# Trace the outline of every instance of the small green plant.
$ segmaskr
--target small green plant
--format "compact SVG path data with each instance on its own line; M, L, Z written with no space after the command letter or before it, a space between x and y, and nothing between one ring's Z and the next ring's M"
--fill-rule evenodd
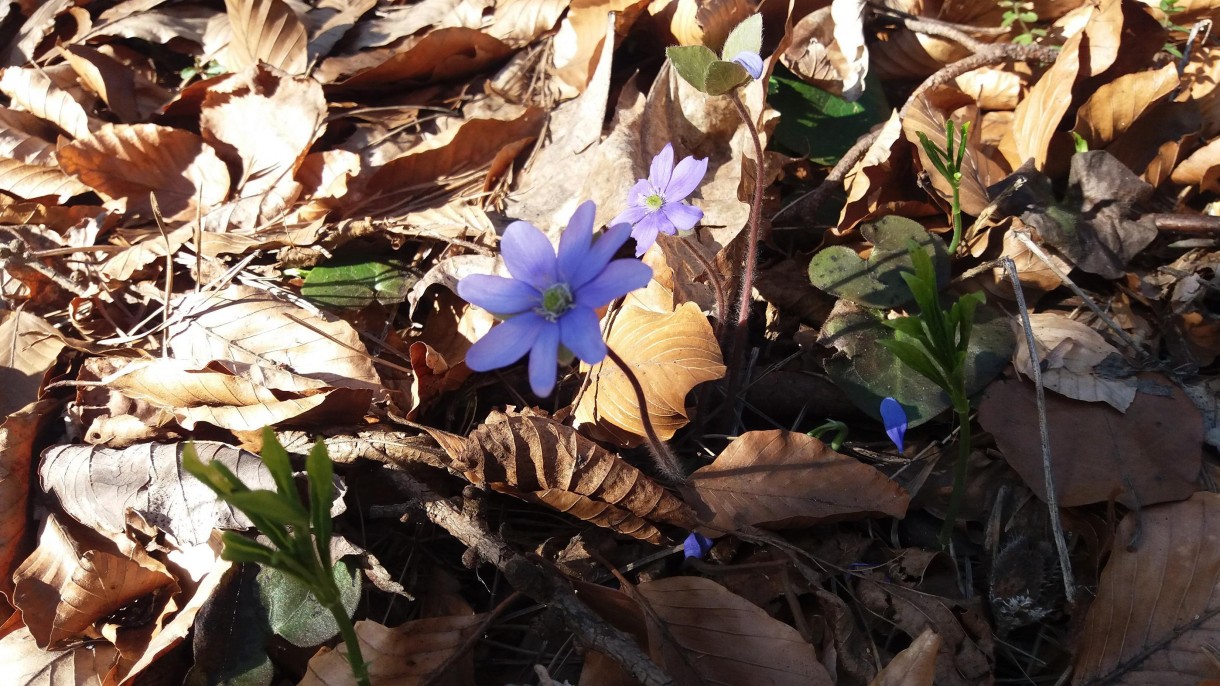
M955 467L953 489L940 538L942 545L946 544L954 526L965 491L965 480L970 448L970 402L967 392L966 364L971 333L977 306L984 302L984 296L977 292L964 295L946 311L941 307L933 264L926 251L912 241L908 248L915 272L902 274L919 308L917 315L885 321L885 325L895 330L895 339L880 342L902 363L939 386L948 396L959 426L959 450Z
M836 451L840 450L847 437L849 430L848 425L841 421L829 419L827 421L807 433L807 435L821 440L822 436L833 430L834 436L828 444L832 450Z
M1022 32L1013 37L1012 42L1019 45L1029 45L1037 40L1047 37L1047 29L1029 26L1037 23L1039 18L1034 9L1034 3L1026 0L999 0L998 5L1005 10L1001 23L1002 28L1012 28L1015 24Z
M1185 10L1185 8L1179 5L1179 0L1160 0L1159 4L1159 8L1165 16L1160 23L1167 31L1190 32L1189 27L1178 24L1171 19L1171 15L1176 14ZM1184 56L1179 49L1172 43L1165 43L1162 49L1176 58L1180 59Z
M214 462L205 465L199 459L193 445L188 443L183 455L183 466L193 476L215 491L220 499L241 511L275 547L268 546L233 532L223 533L223 559L241 563L254 563L275 569L299 581L333 617L347 648L347 656L357 683L363 686L369 686L369 676L355 631L334 578L330 552L331 530L330 508L333 495L333 467L324 444L318 441L306 459L308 510L303 506L294 481L290 459L270 429L264 429L262 457L276 485L276 491L250 489L224 465Z
M953 222L953 235L948 251L951 256L955 255L961 239L962 231L960 188L962 177L961 170L965 154L969 128L968 122L957 128L952 120L947 120L945 125L946 133L946 148L942 148L922 132L916 132L923 147L937 171L952 187L951 209Z

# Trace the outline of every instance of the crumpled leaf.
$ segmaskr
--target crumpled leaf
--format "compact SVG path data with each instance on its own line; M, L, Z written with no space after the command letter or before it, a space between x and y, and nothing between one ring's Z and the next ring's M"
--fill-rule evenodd
M0 417L5 417L36 400L42 384L44 374L54 364L65 344L64 339L52 325L41 317L23 310L0 314L0 379L4 392L0 397Z
M1210 650L1220 638L1220 600L1215 589L1220 573L1220 546L1216 546L1217 520L1220 516L1220 494L1201 492L1183 502L1152 507L1128 514L1119 525L1114 551L1101 575L1096 599L1090 605L1078 646L1072 684L1095 684L1110 683L1163 685L1199 683L1218 674Z
M543 504L581 519L645 541L659 543L667 539L652 521L689 530L694 524L694 515L688 506L634 467L568 427L546 418L533 416L497 417L473 431L454 464L473 483L532 502Z
M829 686L834 680L818 660L814 649L793 627L770 616L756 605L709 579L693 576L677 576L641 583L636 590L648 601L647 611L649 642L663 669L679 683L768 684L774 686Z
M909 500L907 492L879 471L852 458L835 452L819 440L804 434L778 430L748 432L735 439L710 465L698 469L689 477L689 484L699 502L696 508L704 524L721 531L732 531L744 525L807 526L817 523L885 514L899 519L905 515Z
M891 215L861 226L861 235L874 246L866 262L847 246L831 246L815 254L809 265L808 272L813 285L824 291L866 307L890 309L911 301L913 296L901 274L915 274L908 250L909 241L914 241L930 254L939 282L947 281L949 274L949 259L942 240L928 233L919 223L904 217Z
M15 683L43 686L92 686L102 683L101 678L117 665L120 659L117 651L111 644L86 644L62 651L52 651L41 649L28 627L23 627L0 639L0 656L9 678Z
M448 660L484 622L486 616L481 614L435 617L410 621L393 628L368 620L357 622L355 628L363 656L369 665L371 683L392 685L423 684L441 667L448 667L443 676L456 678L453 683L473 683L473 661L469 654L452 664ZM341 643L333 649L323 648L310 659L308 671L298 686L343 686L352 683L351 669L346 656L346 647ZM461 675L468 675L469 679L461 680Z
M23 109L54 124L73 138L87 137L96 123L90 118L82 105L53 83L43 70L36 68L24 68L8 67L0 77L0 90Z
M282 0L224 0L233 35L224 59L226 64L233 72L257 65L261 61L291 74L303 74L308 64L307 42L308 38L306 28L289 5Z
M7 599L12 597L12 573L29 549L27 531L31 523L28 508L30 492L30 475L35 441L41 429L51 419L57 400L45 399L9 414L0 424L0 591ZM6 616L11 607L0 601L0 616Z
M942 643L940 636L930 627L923 631L909 646L897 655L878 673L868 686L935 686L935 665Z
M1038 349L1042 380L1045 387L1073 399L1105 402L1121 412L1127 409L1136 396L1138 385L1134 379L1121 377L1100 367L1112 355L1121 361L1118 349L1111 345L1096 331L1085 324L1058 313L1048 312L1029 315L1030 324ZM1032 379L1031 357L1025 336L1021 335L1017 337L1017 350L1013 361L1016 370Z
M55 446L44 451L39 469L42 489L56 495L65 511L86 526L111 535L123 535L127 528L126 510L130 509L171 535L184 547L207 542L214 528L243 529L253 526L244 515L220 501L206 485L187 475L181 464L182 444L138 444L122 450L78 445ZM257 455L216 442L200 441L194 444L203 463L218 459L252 489L275 489L274 482L269 471Z

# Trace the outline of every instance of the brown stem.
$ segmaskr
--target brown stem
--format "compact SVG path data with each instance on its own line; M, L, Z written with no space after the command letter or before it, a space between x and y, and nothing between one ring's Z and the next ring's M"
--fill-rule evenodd
M622 371L634 390L640 410L640 414L648 445L657 467L660 472L675 483L680 484L685 482L685 476L676 457L656 433L649 415L647 401L642 386L634 372L620 356L611 348L607 347L608 355Z
M735 90L727 94L737 110L752 138L756 159L754 192L751 203L747 249L742 278L737 321L727 359L728 371L727 393L728 407L735 407L737 394L740 384L741 364L747 339L747 333L760 234L761 220L761 209L765 187L765 168L764 151L755 122Z
M715 328L715 334L719 340L725 324L727 305L727 299L723 281L716 272L714 267L701 252L692 241L683 241L679 243L685 247L704 269L713 288L716 305L716 314L717 324Z

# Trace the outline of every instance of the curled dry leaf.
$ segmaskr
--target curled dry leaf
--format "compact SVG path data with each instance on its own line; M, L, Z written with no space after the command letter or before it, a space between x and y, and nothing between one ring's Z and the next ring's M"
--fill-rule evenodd
M373 390L380 388L380 381L358 333L346 321L321 313L314 313L247 286L233 285L219 292L190 294L181 301L177 314L180 319L170 327L169 347L175 358L206 363L215 360L230 360L257 366L280 367L299 375L324 381L334 387Z
M187 474L181 465L182 444L137 444L122 450L76 445L56 446L44 451L39 470L43 490L56 495L65 511L86 526L112 536L122 535L127 530L127 509L133 510L147 521L174 536L180 546L191 546L206 542L214 528L241 529L253 526L244 515L218 500L207 486ZM201 461L219 460L251 488L274 489L274 483L269 471L257 455L215 442L196 442L195 446Z
M679 684L719 683L724 684L768 684L772 686L828 686L834 682L826 669L818 660L813 646L806 642L796 629L768 615L764 610L709 579L689 576L667 578L640 584L637 590L648 603L644 608L648 624L649 642L662 667Z
M909 646L893 658L887 666L870 682L869 686L935 686L935 665L942 643L940 636L929 626Z
M850 457L835 452L819 440L801 433L774 430L748 432L735 440L709 465L694 472L690 478L690 486L701 502L696 508L703 522L714 529L732 531L744 525L806 526L818 522L884 514L900 518L905 515L910 500L906 491L877 470Z
M368 620L356 622L355 628L363 657L369 664L369 675L373 683L388 686L403 686L426 683L461 648L484 621L486 615L455 615L414 620L393 628ZM344 686L352 682L351 668L347 660L346 647L341 644L335 649L322 649L309 661L307 673L297 686ZM445 683L473 683L473 659L468 653L455 664L450 664L444 673Z
M21 310L6 312L0 315L0 379L4 392L0 399L0 417L7 416L37 399L42 386L43 376L54 364L65 344L63 337L49 322L34 314Z
M255 66L261 61L291 74L304 74L308 65L307 43L308 39L307 30L288 3L281 0L224 0L233 36L224 57L225 65L235 71Z
M29 113L0 106L0 156L31 164L51 165L56 163L54 139L59 135L55 126Z
M1053 476L1060 506L1069 507L1116 500L1132 509L1187 498L1198 489L1197 481L1202 458L1203 420L1198 410L1179 388L1163 376L1143 373L1138 379L1147 392L1139 392L1124 415L1106 404L1077 402L1052 393L1045 398L1051 448ZM993 435L1006 460L1039 498L1046 500L1038 416L1033 385L1010 379L999 379L987 387L977 416L982 427Z
M637 469L568 427L546 418L531 416L515 416L480 426L473 432L455 463L473 483L532 502L540 503L584 520L645 541L659 543L667 539L651 521L688 529L694 525L694 515L688 506Z
M72 197L89 192L89 188L57 167L25 163L14 159L0 157L0 189L17 197L29 200L47 197L52 198L52 202L62 204Z
M195 215L223 202L228 195L230 183L228 169L201 137L187 131L149 124L132 125L106 125L92 135L81 137L59 149L60 166L99 193L112 209L151 216L149 194L155 192L163 217L172 221L193 219Z
M22 611L22 617L38 645L43 648L63 648L75 641L100 637L93 625L114 612L134 601L156 593L178 591L177 586L165 567L138 548L122 552L92 545L73 536L51 514L47 521L36 550L14 573L13 604Z
M1149 508L1128 514L1119 526L1114 552L1102 573L1097 597L1088 610L1077 654L1072 684L1134 684L1163 685L1195 683L1217 675L1216 664L1209 650L1220 637L1220 598L1216 591L1220 570L1220 494L1201 492L1183 502Z
M1121 412L1125 411L1136 397L1138 383L1132 378L1121 378L1098 367L1111 356L1119 356L1119 351L1093 329L1060 313L1047 312L1030 315L1030 324L1037 346L1042 378L1045 387L1073 399L1094 402L1105 402ZM1032 378L1031 358L1025 336L1017 336L1017 350L1013 364L1022 375Z
M56 401L44 400L10 414L0 425L0 591L7 599L12 597L12 572L28 548L26 536L30 520L28 508L30 488L30 468L32 464L34 442L43 425L49 420ZM6 616L11 608L0 602L0 616Z
M0 80L0 90L22 109L52 123L73 138L87 137L93 125L83 106L70 95L56 86L42 70L34 68L10 68L4 70Z
M1090 149L1101 149L1118 139L1149 109L1167 97L1177 88L1179 81L1176 64L1170 63L1158 70L1123 75L1100 86L1078 110L1074 129L1088 144Z
M92 686L103 683L103 679L119 662L118 652L112 645L91 643L60 651L43 650L35 640L28 627L23 627L0 640L0 660L5 665L6 677L14 682L31 686Z

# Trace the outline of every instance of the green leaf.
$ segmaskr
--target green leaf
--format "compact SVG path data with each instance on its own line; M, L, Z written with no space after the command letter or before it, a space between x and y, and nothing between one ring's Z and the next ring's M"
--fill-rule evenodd
M760 14L755 14L745 19L732 29L725 41L720 57L725 61L731 61L742 52L761 53L763 32L763 22Z
M320 558L326 561L330 556L331 522L330 509L333 498L333 466L324 443L319 439L311 450L306 462L310 499L310 515L312 520L315 542Z
M270 427L265 427L262 433L262 444L261 458L268 468L276 484L277 489L281 496L296 498L298 494L293 478L293 470L289 456L277 439L275 433Z
M885 121L891 109L876 75L871 72L866 78L866 87L861 99L851 102L805 81L777 62L768 83L767 103L781 114L772 138L776 146L797 156L807 157L817 165L832 166L851 148L861 135L868 133L874 126Z
M241 510L253 520L257 518L264 518L274 523L309 530L309 516L298 500L285 497L275 492L264 490L254 490L245 492L228 494L224 499ZM262 532L271 535L268 531Z
M747 83L752 80L748 72L739 63L719 61L711 62L706 71L704 92L713 96L726 94Z
M267 564L271 561L274 551L266 546L234 532L225 532L221 535L224 546L221 557L226 560L242 563L250 563Z
M716 56L711 50L704 46L673 46L666 49L667 57L677 71L679 75L698 90L706 93L707 72L710 65L717 61Z
M295 645L305 647L317 645L335 636L340 631L331 612L321 604L306 585L291 575L269 567L263 567L258 576L259 595L267 612L267 619L273 631ZM339 561L331 568L332 576L340 592L340 600L349 617L354 613L360 597L361 586L359 573L350 569L343 561Z
M196 615L191 649L193 664L182 683L192 686L268 686L273 683L274 667L264 646L271 633L266 621L266 612L258 598L255 579L259 568L255 565L244 565L234 570L207 600Z
M819 289L863 306L888 309L907 303L912 299L912 294L902 275L915 271L907 247L909 241L914 241L929 253L929 263L935 262L934 274L947 280L949 272L949 259L942 240L929 234L918 222L895 215L861 226L861 235L873 244L873 250L867 261L860 259L855 251L845 246L834 246L820 251L811 260L808 270L811 283Z
M924 350L910 343L895 339L877 341L893 354L902 363L931 381L943 390L947 391L949 386L947 378Z
M419 273L401 260L390 258L369 259L361 256L348 256L335 259L314 267L308 273L301 288L301 295L319 306L337 309L361 309L376 302L385 305L392 305L403 301L411 289L419 279Z

